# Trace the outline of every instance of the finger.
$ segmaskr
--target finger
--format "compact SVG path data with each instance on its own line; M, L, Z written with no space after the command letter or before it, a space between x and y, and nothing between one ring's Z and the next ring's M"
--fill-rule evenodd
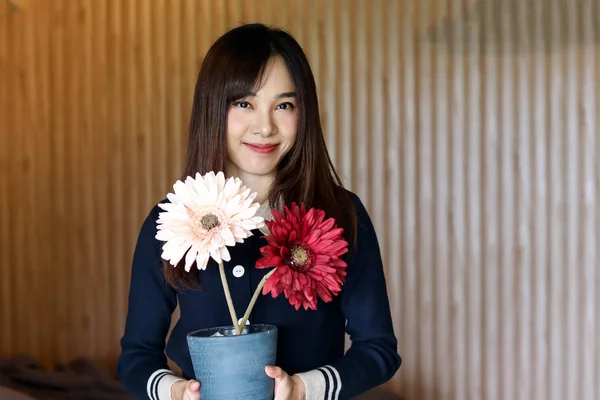
M192 393L187 389L184 391L183 400L201 400L201 396L199 392L194 392Z
M186 390L184 392L184 400L201 400L201 397L199 392L190 393L190 392L186 387Z
M265 368L265 372L269 377L277 380L281 380L285 375L285 374L281 368L274 366L266 366Z
M198 392L200 388L200 382L199 382L195 380L189 380L186 386L186 390L187 390L191 393Z

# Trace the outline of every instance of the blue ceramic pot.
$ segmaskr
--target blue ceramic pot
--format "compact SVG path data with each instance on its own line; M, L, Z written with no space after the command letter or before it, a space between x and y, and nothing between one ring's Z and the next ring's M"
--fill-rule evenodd
M187 335L187 340L196 379L202 384L200 390L202 400L272 400L274 396L274 380L266 375L264 369L266 365L276 365L277 329L274 325L247 325L241 335L234 335L234 326L219 327L204 329L192 332Z

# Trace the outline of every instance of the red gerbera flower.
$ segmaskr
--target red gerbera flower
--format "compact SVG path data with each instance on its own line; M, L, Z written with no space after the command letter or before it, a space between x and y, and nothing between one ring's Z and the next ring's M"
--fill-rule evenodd
M284 206L283 215L273 209L274 221L264 221L271 233L265 237L269 244L260 249L263 257L257 261L256 268L276 267L276 269L266 282L262 291L263 295L269 293L275 298L283 292L285 296L297 310L302 306L306 309L316 310L317 297L328 303L340 291L345 278L347 265L340 257L348 251L348 244L342 237L343 229L336 226L334 218L325 219L325 211L313 208L307 211L305 205L293 203L290 208Z

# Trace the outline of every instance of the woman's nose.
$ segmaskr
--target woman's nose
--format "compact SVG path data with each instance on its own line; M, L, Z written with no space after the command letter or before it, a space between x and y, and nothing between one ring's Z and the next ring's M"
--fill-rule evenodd
M255 125L254 133L259 134L262 136L267 137L275 134L276 129L272 117L272 113L265 111L257 112L256 124Z

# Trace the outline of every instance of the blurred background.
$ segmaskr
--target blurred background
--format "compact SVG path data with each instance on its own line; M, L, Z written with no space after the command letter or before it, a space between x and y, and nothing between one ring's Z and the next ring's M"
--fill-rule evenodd
M30 353L48 368L86 356L113 372L126 312L130 262L139 227L150 208L165 195L182 170L188 120L197 71L210 44L226 30L244 22L263 22L288 29L306 50L316 74L325 133L333 160L348 187L363 199L377 228L385 262L390 298L403 366L386 388L410 400L600 399L600 125L600 2L594 0L84 0L0 0L0 359Z

